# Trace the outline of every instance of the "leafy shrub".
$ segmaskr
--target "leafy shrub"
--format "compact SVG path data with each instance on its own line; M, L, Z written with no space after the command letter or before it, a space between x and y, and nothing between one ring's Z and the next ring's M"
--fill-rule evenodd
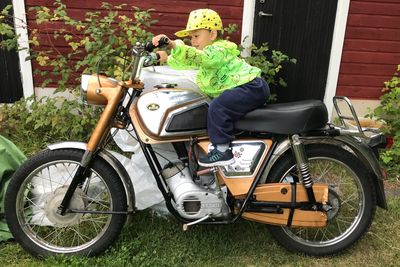
M399 74L400 70L400 65L397 66L397 71L392 78L384 83L385 87L383 90L384 94L380 97L381 103L373 112L370 116L373 116L384 122L383 131L387 134L393 137L393 146L389 149L382 152L380 156L381 159L387 169L389 176L395 179L399 180L400 176L400 106L400 78Z
M43 98L38 101L34 101L32 97L27 99L22 99L16 102L12 105L0 105L0 133L7 138L14 142L25 154L30 155L43 148L48 144L68 140L78 140L87 141L98 119L98 110L93 108L80 105L77 101L60 98Z
M251 48L252 55L250 57L246 57L245 60L251 65L260 68L262 72L261 74L264 79L270 84L279 85L283 87L287 86L286 82L280 77L279 77L278 73L283 69L283 65L288 62L295 64L297 62L295 58L291 58L285 54L280 51L272 50L270 59L265 55L269 50L268 43L263 43L259 48L253 44ZM270 100L271 101L277 100L274 94Z
M102 11L86 12L83 20L75 19L69 16L66 6L61 0L55 0L53 10L43 6L31 7L29 12L34 12L36 25L44 25L38 28L30 28L26 25L18 25L24 27L28 27L30 31L29 43L32 49L30 58L38 63L43 69L36 69L36 73L46 78L42 84L42 88L55 81L57 85L57 91L62 91L69 88L73 85L78 86L80 77L75 74L80 72L95 73L99 70L98 62L102 59L101 71L105 74L122 80L124 62L123 58L130 56L130 50L133 44L139 41L143 42L150 39L152 35L148 30L157 20L151 20L150 13L151 9L143 11L135 7L131 7L131 16L124 15L120 12L127 4L113 5L105 2L101 4ZM6 33L9 41L0 43L0 47L8 49L26 49L22 47L17 47L17 37L9 23L14 20L7 14L12 6L8 6L1 12L0 23L0 34ZM64 40L68 48L68 52L59 52L53 42L59 39ZM43 41L50 42L50 49L41 48ZM42 36L46 36L44 41Z

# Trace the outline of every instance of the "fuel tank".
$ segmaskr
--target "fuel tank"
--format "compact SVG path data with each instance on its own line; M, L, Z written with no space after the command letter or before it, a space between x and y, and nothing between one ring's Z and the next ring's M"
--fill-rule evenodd
M144 90L145 92L161 85L165 85L170 84L177 88L183 88L195 91L200 91L195 81L195 77L197 73L197 70L175 70L167 66L153 66L151 67L143 68L141 71L140 78L144 85Z
M180 137L202 135L206 135L207 121L207 115L209 99L197 91L172 88L165 88L148 92L141 95L137 102L135 107L138 118L143 129L147 134L156 138L173 137Z

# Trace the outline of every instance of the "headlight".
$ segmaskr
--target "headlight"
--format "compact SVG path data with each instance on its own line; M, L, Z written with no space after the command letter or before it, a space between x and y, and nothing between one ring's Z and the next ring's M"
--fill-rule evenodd
M82 101L86 104L87 104L87 94L89 82L89 80L94 76L85 74L81 76L81 87L80 89Z
M94 105L106 105L109 97L114 94L113 91L119 87L118 81L114 79L104 76L95 74L91 75L85 74L81 76L81 90L80 88L82 100L85 104ZM104 91L111 91L111 94L103 94Z

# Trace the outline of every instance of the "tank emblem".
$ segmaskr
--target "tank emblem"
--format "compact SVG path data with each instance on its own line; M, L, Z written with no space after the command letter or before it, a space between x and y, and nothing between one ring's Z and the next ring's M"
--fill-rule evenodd
M147 109L151 111L155 111L159 109L160 107L159 105L155 103L150 103L152 104L147 105Z

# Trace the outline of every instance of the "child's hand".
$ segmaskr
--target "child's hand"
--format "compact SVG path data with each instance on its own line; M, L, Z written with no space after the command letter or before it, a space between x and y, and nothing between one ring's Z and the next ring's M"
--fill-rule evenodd
M161 63L165 63L167 61L168 57L168 56L167 52L163 51L159 51L155 52L160 56L159 62Z
M164 34L160 34L158 35L154 37L153 36L152 43L153 45L158 46L159 44L160 39L163 38L167 38L169 40L168 47L171 48L175 48L175 42L173 40L169 39L169 37Z
M158 35L154 37L153 37L152 41L153 45L158 46L159 44L159 42L161 38L165 38L169 39L168 36L167 36L164 34L160 34Z

